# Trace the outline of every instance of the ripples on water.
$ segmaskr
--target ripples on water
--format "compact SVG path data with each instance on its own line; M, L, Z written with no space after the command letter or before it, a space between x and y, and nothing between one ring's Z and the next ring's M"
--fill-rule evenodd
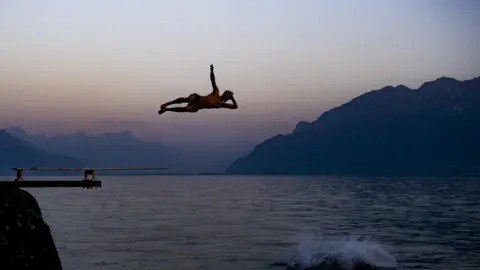
M396 260L400 269L480 269L480 179L379 179L312 177L165 176L110 176L103 178L105 187L96 190L66 189L30 189L41 205L46 219L51 226L65 270L100 269L272 269L271 263L295 258L304 262L313 262L328 252L346 257L356 256L370 260Z

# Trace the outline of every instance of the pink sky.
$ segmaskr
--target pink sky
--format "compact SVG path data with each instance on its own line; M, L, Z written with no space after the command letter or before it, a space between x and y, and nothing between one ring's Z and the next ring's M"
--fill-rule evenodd
M95 133L111 130L130 129L144 138L175 142L185 141L203 143L219 140L261 140L277 133L291 131L298 121L316 119L322 112L367 91L389 85L403 84L416 88L423 82L442 76L466 79L480 75L480 38L474 27L480 25L478 15L479 1L410 1L297 1L243 1L217 0L168 2L164 1L8 1L0 2L0 52L1 126L20 125L32 131L52 134L83 130ZM183 115L168 113L160 117L155 113L161 103L193 92L208 93L211 89L208 75L210 63L215 64L219 87L234 90L240 108L234 111L218 110Z

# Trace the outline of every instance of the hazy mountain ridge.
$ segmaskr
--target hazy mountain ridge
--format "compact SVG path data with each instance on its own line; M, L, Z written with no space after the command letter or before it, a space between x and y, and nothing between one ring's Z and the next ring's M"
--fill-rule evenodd
M53 153L71 156L83 161L88 167L167 167L169 172L182 172L195 171L195 168L192 164L189 157L170 148L159 142L148 142L141 140L129 131L113 132L108 132L95 137L82 132L66 135L56 135L51 137L43 135L30 134L20 127L10 127L5 129L13 135L23 139L41 148Z
M323 113L318 119L310 123L305 121L299 122L292 134L275 136L258 145L248 156L238 159L227 169L227 173L338 174L404 175L437 175L469 173L480 167L480 141L480 77L469 80L460 81L444 76L433 81L427 82L417 89L410 89L404 85L386 87L363 94L340 106Z
M4 130L0 130L0 172L5 173L12 174L11 168L16 167L36 167L34 166L43 167L82 167L83 163L76 159L62 155L56 155L39 148L32 144L26 141L11 135L10 133Z

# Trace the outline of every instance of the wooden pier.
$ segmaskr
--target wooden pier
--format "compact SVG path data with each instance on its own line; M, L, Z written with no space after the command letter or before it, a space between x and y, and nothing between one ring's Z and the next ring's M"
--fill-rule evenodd
M0 181L0 186L8 185L12 185L20 187L30 188L51 187L75 187L90 188L101 187L102 183L97 177L97 171L130 171L161 170L165 170L166 168L94 168L59 168L37 167L31 168L12 168L12 170L16 171L16 178L12 181ZM84 171L84 177L80 180L24 180L23 176L24 171Z

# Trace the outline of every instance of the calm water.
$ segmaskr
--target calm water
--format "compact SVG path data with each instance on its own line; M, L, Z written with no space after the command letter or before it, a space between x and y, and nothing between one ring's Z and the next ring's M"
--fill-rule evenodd
M104 269L279 269L269 265L275 262L286 262L291 258L306 261L318 259L316 253L330 251L348 258L357 256L381 264L397 263L399 269L480 269L480 179L381 179L302 177L148 176L110 176L103 178L105 187L95 190L69 189L29 189L37 198L50 225L65 268L69 270Z

